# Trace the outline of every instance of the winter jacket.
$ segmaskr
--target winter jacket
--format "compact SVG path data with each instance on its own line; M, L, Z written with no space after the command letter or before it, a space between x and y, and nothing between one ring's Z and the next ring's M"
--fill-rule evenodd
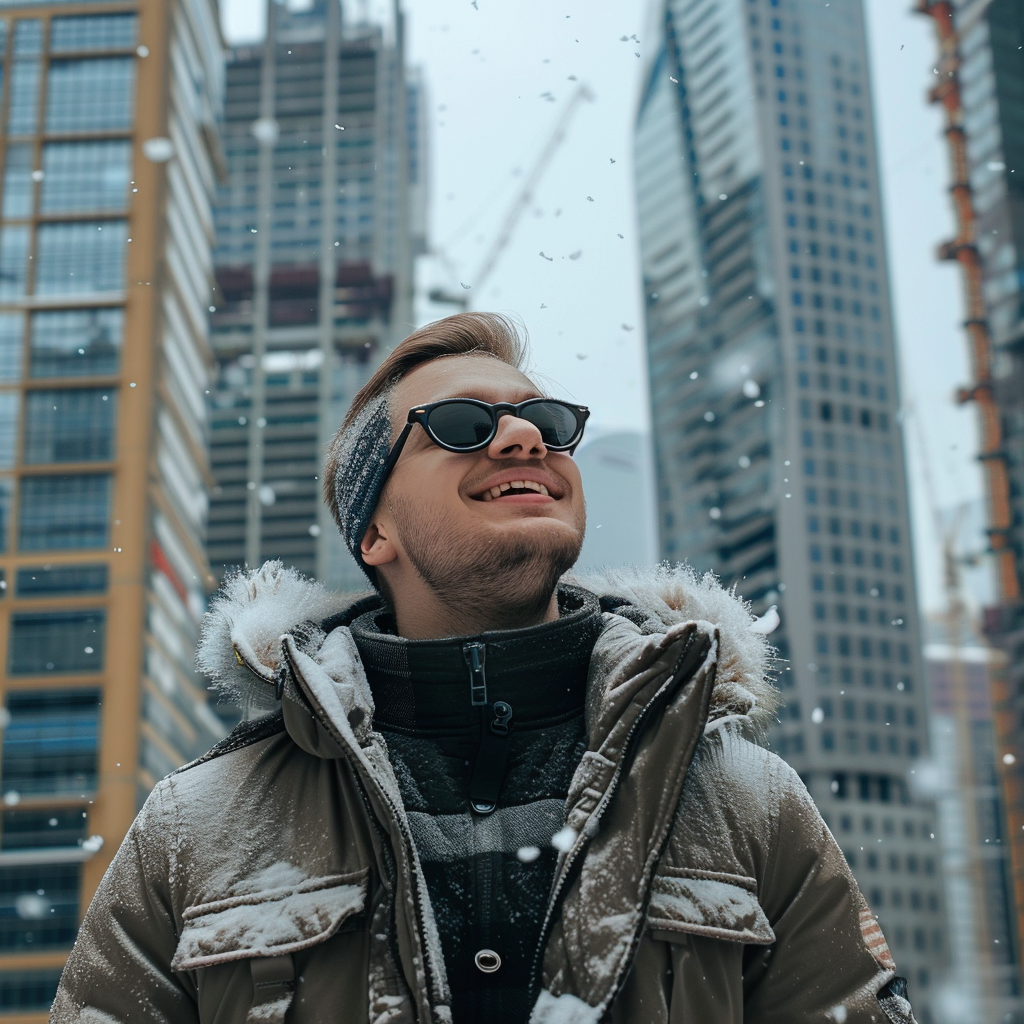
M685 570L658 569L583 582L601 597L605 623L591 658L586 711L587 745L564 808L570 842L561 854L546 916L532 1024L738 1024L911 1023L911 1007L895 988L892 958L839 850L795 772L744 733L771 717L776 695L765 675L768 645L744 606L709 578L699 580ZM373 727L373 701L349 630L330 621L340 608L323 589L274 564L234 578L209 614L200 661L220 682L279 710L240 728L218 749L156 786L95 894L62 977L51 1021L233 1024L237 1022L441 1024L451 1019L440 945L420 865L385 746Z

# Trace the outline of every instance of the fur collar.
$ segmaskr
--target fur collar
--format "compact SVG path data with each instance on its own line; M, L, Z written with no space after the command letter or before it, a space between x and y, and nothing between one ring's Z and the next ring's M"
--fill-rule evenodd
M226 578L203 621L197 655L198 668L212 679L214 689L241 704L248 718L276 707L275 688L283 663L281 637L290 633L299 648L316 660L327 636L322 624L342 626L366 608L373 595L344 595L328 591L325 587L277 561L267 561L259 570L240 570ZM568 580L598 595L607 614L629 619L645 634L661 633L678 622L695 620L709 623L718 628L720 639L717 674L708 729L730 721L754 726L760 732L772 723L781 698L770 677L775 654L766 637L779 623L774 608L761 619L753 618L748 605L732 591L724 589L712 574L698 576L689 566L663 564L653 568L632 567L569 575Z

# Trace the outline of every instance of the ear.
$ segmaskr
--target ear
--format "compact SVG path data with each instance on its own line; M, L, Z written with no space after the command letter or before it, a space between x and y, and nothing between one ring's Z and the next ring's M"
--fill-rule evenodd
M390 539L386 525L375 520L368 527L360 545L360 553L365 564L372 566L379 566L394 561L397 556L396 544Z

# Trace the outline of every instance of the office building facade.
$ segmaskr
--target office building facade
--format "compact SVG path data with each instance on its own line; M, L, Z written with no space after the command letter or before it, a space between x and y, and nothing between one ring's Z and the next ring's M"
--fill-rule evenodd
M909 981L919 1016L929 1019L929 992L947 957L934 806L907 786L911 771L928 750L927 712L914 586L897 376L861 0L661 0L657 8L658 39L644 77L635 133L636 177L649 354L661 556L718 573L761 613L777 604L782 624L774 637L781 656L778 676L786 702L771 745L800 772L845 854Z
M1024 969L1024 636L1024 179L1024 8L1015 0L919 0L918 9L934 19L939 49L932 100L944 108L950 157L951 193L956 220L956 236L940 247L940 257L957 261L962 270L967 318L964 324L973 380L965 382L959 398L976 403L982 447L978 454L986 477L987 531L999 600L986 614L986 633L1006 657L993 677L995 765L1001 779L1012 868L1015 915L1015 958L1019 975Z
M425 164L422 81L404 68L401 13L391 26L343 23L337 0L316 0L309 8L294 11L272 2L268 4L268 37L264 45L233 49L227 67L224 137L229 175L218 196L216 267L218 290L212 320L218 379L211 395L212 459L216 485L211 504L208 552L215 572L277 558L340 589L364 589L365 580L343 545L321 497L320 473L325 448L352 398L387 348L411 331L413 255L422 249Z
M3 689L0 830L0 1012L17 1021L43 1021L82 912L154 781L208 747L223 733L193 668L193 645L211 579L203 549L208 479L204 395L211 359L207 337L207 309L212 282L212 201L222 60L215 4L206 1L143 0L132 2L0 4L0 163L0 660Z

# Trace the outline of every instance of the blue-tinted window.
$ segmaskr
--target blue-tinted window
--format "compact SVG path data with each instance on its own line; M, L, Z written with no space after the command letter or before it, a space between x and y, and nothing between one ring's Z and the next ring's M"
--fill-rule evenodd
M123 332L123 310L119 308L95 308L93 309L40 311L31 315L30 376L36 378L60 376L84 376L117 373Z
M37 126L38 101L40 74L40 62L36 59L16 59L11 68L11 87L10 108L8 116L8 135L28 134L34 134Z
M4 851L12 850L75 846L86 837L87 813L80 807L34 810L7 810L2 813L2 837L0 841L0 848Z
M0 950L38 950L71 945L77 933L81 864L54 864L38 866L16 866L0 868Z
M32 144L10 144L6 150L4 167L2 213L5 218L25 218L30 216L32 211L32 191L33 187L32 174L33 149Z
M106 474L22 477L20 488L19 546L22 551L71 549L76 548L103 548L107 546L110 512L111 478Z
M10 691L7 696L7 710L11 718L3 737L2 782L5 793L15 792L21 796L51 794L77 796L94 790L97 782L100 717L100 691L95 688L37 691Z
M0 299L21 297L25 295L28 263L29 231L28 226L19 226L5 225L0 232Z
M130 176L131 146L129 140L98 140L94 141L47 143L43 149L43 168L44 174L40 207L42 213L116 212L125 209Z
M67 132L128 130L132 125L133 111L135 57L114 57L79 60L58 60L50 64L48 80L46 126L48 133Z
M23 460L26 464L111 460L114 456L116 421L116 391L112 389L81 388L26 392L25 436Z
M41 295L72 295L114 292L124 289L124 265L126 250L127 226L125 221L65 222L40 224L37 231L36 273L35 292Z
M17 435L19 400L20 394L16 391L0 392L0 468L10 468L15 464L17 452Z
M43 27L41 19L21 19L16 22L13 43L13 48L15 56L41 55L43 49Z
M9 525L10 521L13 490L13 481L7 477L0 477L0 552L6 552L9 548Z
M0 312L0 382L11 382L20 380L22 356L24 316L19 313Z
M85 610L18 613L11 618L9 646L9 670L12 675L51 673L94 673L102 669L105 640L105 612L98 609Z
M16 590L17 596L27 598L72 594L97 594L106 592L108 585L108 568L104 563L94 565L81 565L45 566L22 568L17 571Z
M45 1012L49 1009L55 997L61 974L61 968L48 968L50 969L0 971L0 1013Z
M51 19L50 53L64 53L134 48L137 31L137 17L133 12L112 14L58 17Z

